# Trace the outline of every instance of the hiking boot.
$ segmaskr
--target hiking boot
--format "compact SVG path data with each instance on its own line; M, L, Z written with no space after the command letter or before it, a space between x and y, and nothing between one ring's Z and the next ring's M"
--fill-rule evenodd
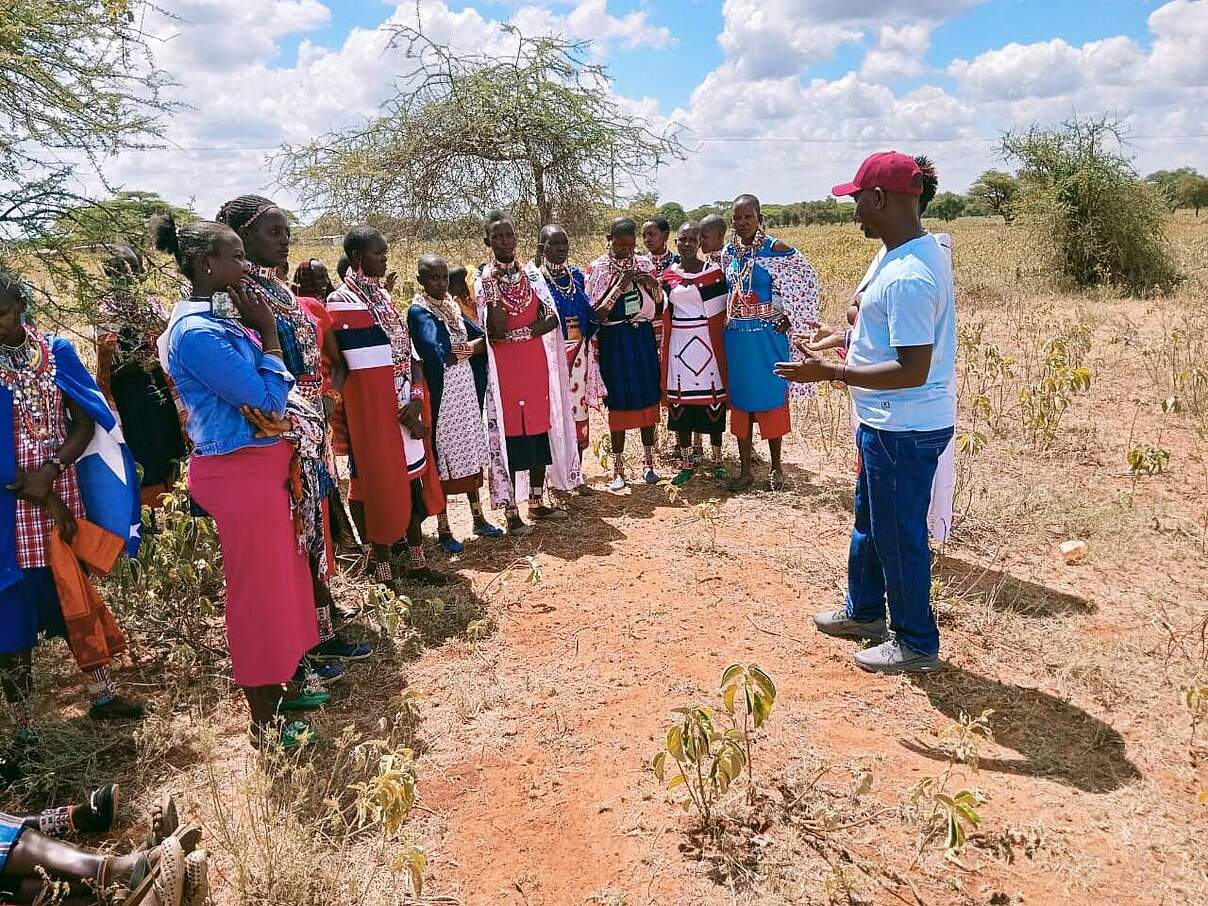
M866 671L889 674L910 673L928 673L939 669L943 666L938 656L925 654L902 643L894 637L878 645L858 652L853 656L858 667Z
M845 609L837 609L816 614L814 620L817 630L825 634L842 638L880 642L888 638L888 631L885 618L869 621L858 621L849 617Z

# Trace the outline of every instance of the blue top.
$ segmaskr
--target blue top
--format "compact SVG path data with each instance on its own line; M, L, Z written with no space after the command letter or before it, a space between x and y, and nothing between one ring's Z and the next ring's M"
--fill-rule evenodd
M596 332L597 324L585 287L585 277L583 271L571 264L568 268L571 283L569 287L560 286L557 281L547 277L546 283L555 302L561 324L563 340L569 339L568 317L577 317L581 335L585 341L589 341Z
M877 390L849 387L860 423L872 428L890 431L931 431L955 426L955 379L956 333L955 294L950 254L933 235L927 234L887 252L864 290L847 358L849 365L863 366L897 359L896 347L932 346L930 370L923 386L894 390Z
M761 303L774 305L778 309L783 309L783 302L775 291L774 281L771 273L759 262L759 258L785 258L793 255L795 251L792 247L779 251L775 250L775 239L769 236L760 247L751 252L755 257L755 261L750 271L749 282L740 279L747 257L731 255L728 262L726 277L732 294L756 293Z
M408 310L407 320L414 351L419 355L423 363L424 380L429 390L433 422L438 419L440 406L443 396L444 374L452 347L451 335L444 321L420 304L414 302ZM488 375L487 357L484 353L470 359L480 410L484 404ZM467 334L467 341L472 342L485 336L482 330L459 311Z
M171 329L168 346L168 370L188 414L188 433L195 445L194 454L204 456L225 454L250 446L272 445L281 438L255 438L256 430L239 410L244 404L278 416L284 413L288 394L295 379L278 356L265 354L237 322L217 318L205 311L184 316Z

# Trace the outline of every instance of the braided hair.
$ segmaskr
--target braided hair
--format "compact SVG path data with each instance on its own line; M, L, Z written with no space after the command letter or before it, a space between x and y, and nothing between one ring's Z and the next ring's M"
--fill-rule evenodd
M238 233L243 232L258 218L271 209L278 206L271 200L259 195L242 195L223 204L215 217L216 221L227 225Z
M30 303L30 294L29 287L19 275L6 270L0 269L0 294L7 295L13 298L22 308Z
M194 279L194 267L196 259L203 255L212 255L218 252L222 241L236 237L230 226L222 223L203 221L198 221L179 228L171 214L161 214L151 221L151 232L155 247L159 250L173 255L181 273L190 280Z
M921 170L923 178L923 186L919 201L920 215L925 211L937 193L938 187L938 178L935 165L926 154L916 156L914 160Z

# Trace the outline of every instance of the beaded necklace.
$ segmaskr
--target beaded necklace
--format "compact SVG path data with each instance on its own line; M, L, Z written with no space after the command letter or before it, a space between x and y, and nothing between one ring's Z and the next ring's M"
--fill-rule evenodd
M729 246L730 253L738 267L738 271L732 283L734 293L745 297L753 294L753 274L758 250L763 246L767 239L767 234L761 225L756 231L749 243L745 242L737 233L733 234Z
M503 263L493 258L491 265L483 275L483 290L488 306L499 301L509 315L515 317L522 315L532 302L532 290L527 274L514 258L511 262Z
M573 272L566 263L557 265L547 262L542 267L543 272L548 279L547 284L558 301L569 305L574 300L577 290Z
M284 322L287 330L279 330L284 352L289 360L285 363L297 377L317 377L320 372L320 351L318 345L317 327L307 312L301 307L288 287L278 279L273 268L256 267L249 272L244 284L269 305L280 324Z
M389 296L382 288L377 278L367 276L361 272L350 270L346 275L344 286L365 303L375 321L382 329L390 342L394 367L396 375L410 376L412 350L409 331L404 317L395 309Z
M437 316L445 325L449 332L452 345L456 346L467 342L468 334L459 307L450 295L446 294L443 299L438 299L425 292L416 297L415 301L420 302Z
M669 249L665 249L663 253L659 255L652 255L651 257L655 270L656 275L660 276L673 264L674 258L674 253Z
M30 443L36 446L44 459L54 454L57 447L57 428L61 422L61 396L55 383L57 367L47 338L26 325L24 342L15 347L0 345L0 383L12 394L13 404L23 430Z

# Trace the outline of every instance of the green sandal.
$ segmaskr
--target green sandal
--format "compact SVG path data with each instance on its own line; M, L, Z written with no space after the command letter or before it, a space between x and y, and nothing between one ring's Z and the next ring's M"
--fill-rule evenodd
M253 747L260 750L277 748L286 752L292 752L311 745L315 742L317 735L311 726L304 721L296 720L284 724L276 723L268 727L259 729L255 727L249 728L249 737Z
M288 712L310 711L318 709L329 703L332 695L324 690L307 687L290 697L282 700L279 706L279 711Z

